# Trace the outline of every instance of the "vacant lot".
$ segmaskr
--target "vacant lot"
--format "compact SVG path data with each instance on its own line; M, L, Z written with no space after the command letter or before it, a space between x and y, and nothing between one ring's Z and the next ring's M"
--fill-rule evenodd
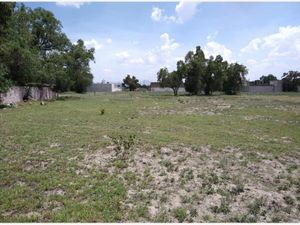
M268 222L273 221L300 222L300 95L280 95L198 96L183 96L177 97L144 93L117 93L119 94L78 95L41 105L37 102L22 104L16 108L0 110L0 222L39 221L57 221L140 222L207 222L220 221L243 222Z

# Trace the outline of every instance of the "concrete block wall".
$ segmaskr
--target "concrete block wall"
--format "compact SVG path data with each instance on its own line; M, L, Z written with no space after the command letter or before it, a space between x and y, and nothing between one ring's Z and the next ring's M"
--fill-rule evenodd
M13 86L5 93L0 93L0 103L3 104L17 103L23 101L23 98L25 94L25 87Z
M156 87L152 87L151 90L153 92L172 92L174 91L170 88L166 88ZM181 87L178 89L178 92L183 93L181 92L185 92L185 88Z
M49 87L40 87L42 88L36 87L29 87L17 86L13 86L5 93L0 93L0 103L3 104L17 103L22 102L25 95L27 94L28 88L30 88L30 99L35 100L48 100L55 99L56 97L56 92L55 92Z

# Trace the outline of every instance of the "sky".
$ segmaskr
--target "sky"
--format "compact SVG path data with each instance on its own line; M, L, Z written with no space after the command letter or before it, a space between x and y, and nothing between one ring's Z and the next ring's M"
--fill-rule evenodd
M156 72L162 67L166 67L171 71L176 69L176 62L184 57L188 51L195 50L195 46L201 46L207 58L219 54L226 60L230 62L237 62L247 66L249 72L247 76L249 80L259 79L262 75L274 74L279 80L283 73L292 70L300 70L300 2L281 3L243 2L224 3L220 2L138 2L131 3L119 2L87 2L83 3L61 2L27 2L26 5L32 8L42 7L53 12L56 18L61 21L64 31L73 43L82 38L88 48L95 47L95 62L90 64L94 78L94 82L120 82L127 74L134 75L143 83L157 80Z

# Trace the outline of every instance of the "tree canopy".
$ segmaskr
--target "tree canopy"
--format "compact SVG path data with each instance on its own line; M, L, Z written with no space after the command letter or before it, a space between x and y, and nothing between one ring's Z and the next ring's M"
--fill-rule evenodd
M178 90L180 86L182 83L182 78L180 72L176 71L169 73L167 68L161 68L159 72L157 74L157 79L160 83L161 87L168 87L172 89L175 96L179 95L178 94Z
M272 74L270 74L266 76L265 75L261 76L259 80L264 84L270 84L270 80L271 81L277 80L277 77Z
M167 68L161 68L157 74L157 79L162 87L169 87L173 89L175 96L184 79L185 90L193 95L203 93L206 95L211 95L215 91L223 91L227 94L236 94L239 92L248 71L245 66L237 63L229 63L223 59L221 55L217 55L215 58L211 55L207 60L203 51L200 46L196 46L196 51L190 51L186 54L184 62L181 60L177 62L177 70L170 73L168 72Z
M33 10L19 3L10 3L0 2L0 56L1 60L0 65L0 92L4 92L12 85L25 85L29 83L34 83L41 84L46 83L55 86L56 91L65 91L70 90L78 92L85 92L88 85L92 83L93 76L90 71L89 62L94 59L94 49L88 49L84 46L84 42L80 40L73 45L64 32L62 32L62 24L51 12L42 8L37 8Z
M127 88L131 91L133 91L137 89L140 85L139 84L139 80L134 76L131 77L129 74L123 79L123 83L122 85L126 88Z
M293 91L297 92L298 90L298 86L300 86L300 72L296 71L291 71L284 73L282 77L282 90L285 91Z

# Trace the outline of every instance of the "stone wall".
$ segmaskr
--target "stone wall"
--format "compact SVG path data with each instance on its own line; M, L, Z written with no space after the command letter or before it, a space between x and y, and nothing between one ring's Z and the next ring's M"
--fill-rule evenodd
M259 92L257 93L262 92L260 93L269 92L274 92L274 86L247 86L243 88L243 91L248 92Z
M13 86L5 93L0 93L0 103L3 104L18 103L22 101L24 97L28 92L29 89L29 98L33 100L48 100L55 99L56 97L56 92L55 92L49 87L29 87L17 86Z
M170 88L153 87L151 87L151 91L154 92L172 92L174 91ZM181 87L178 89L178 92L182 93L185 92L185 88Z

